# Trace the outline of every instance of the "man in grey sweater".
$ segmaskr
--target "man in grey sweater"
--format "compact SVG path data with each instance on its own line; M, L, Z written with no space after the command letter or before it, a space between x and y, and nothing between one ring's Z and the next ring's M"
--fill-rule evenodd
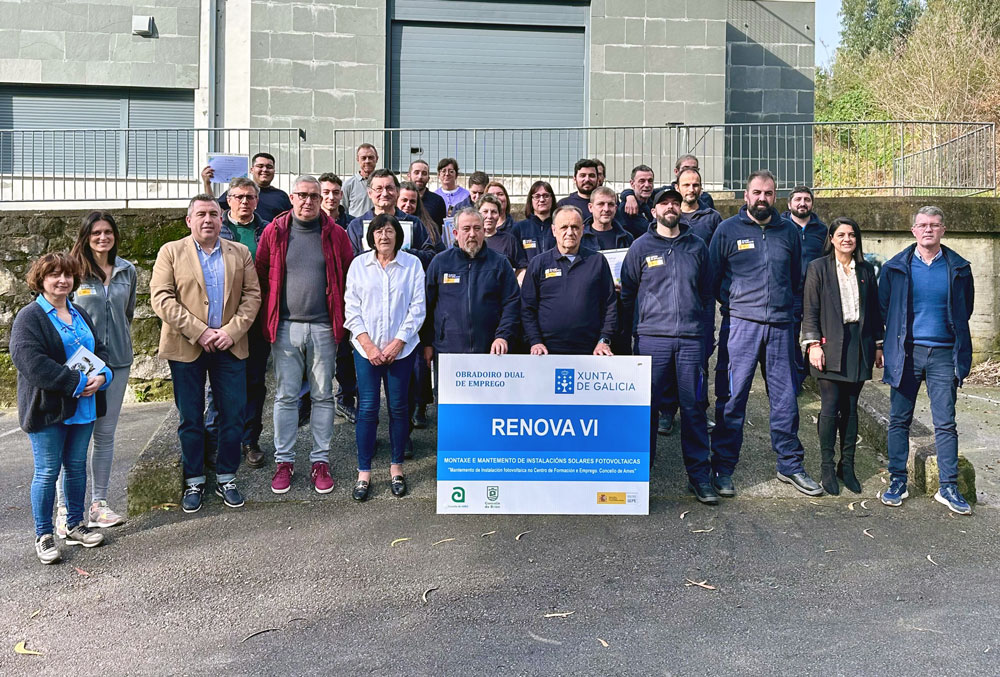
M310 455L312 485L318 493L330 493L334 484L330 474L329 451L335 413L333 385L338 339L343 340L343 281L353 255L345 231L320 209L320 183L310 175L296 179L291 196L292 212L280 216L265 229L258 247L257 269L265 278L263 285L265 300L262 321L265 336L271 342L277 383L274 410L274 436L276 468L271 487L274 493L286 493L290 487L295 458L294 446L298 428L298 396L304 378L308 381L312 400L311 428L313 445Z

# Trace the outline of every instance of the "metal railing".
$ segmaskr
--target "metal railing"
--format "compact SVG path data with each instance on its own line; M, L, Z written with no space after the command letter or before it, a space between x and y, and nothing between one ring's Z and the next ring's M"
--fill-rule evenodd
M299 129L217 128L157 129L64 129L0 130L0 202L183 200L202 190L200 174L210 152L251 156L258 152L268 152L276 159L275 185L286 186L301 170L301 144L305 133Z
M410 129L373 128L336 130L334 134L334 159L337 173L348 176L356 170L355 154L358 144L371 143L380 151L382 166L403 172L415 158L428 161L433 171L439 158L455 157L464 176L478 169L503 182L511 194L521 198L536 179L550 180L558 194L572 192L572 164L581 157L600 158L606 165L607 183L619 189L627 185L633 166L648 164L660 180L671 178L676 157L690 152L699 158L706 189L741 192L747 173L767 167L777 175L779 191L804 183L825 194L860 195L950 194L965 195L996 191L996 137L993 123L951 122L881 121L870 122L731 124L642 127Z

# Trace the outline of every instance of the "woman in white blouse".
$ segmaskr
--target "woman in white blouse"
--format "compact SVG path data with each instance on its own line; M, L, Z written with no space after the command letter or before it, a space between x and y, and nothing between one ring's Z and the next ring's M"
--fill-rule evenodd
M402 472L405 448L409 438L408 391L419 331L425 316L424 272L418 258L401 250L403 232L399 222L393 215L381 214L371 221L366 236L371 249L355 258L348 271L345 292L345 327L351 332L357 376L358 404L356 439L358 450L358 478L351 497L362 502L368 497L377 431L381 383L385 378L391 450L390 485L393 496L401 497L406 493L406 484Z
M857 403L864 382L871 379L873 365L882 368L883 325L879 303L877 280L873 266L864 259L860 229L853 220L842 216L830 223L825 255L811 262L806 273L803 295L802 345L808 355L811 373L817 380L822 403L817 425L822 459L822 485L828 494L839 495L838 476L853 493L860 493L861 487L855 473L854 462L858 430ZM839 432L841 461L834 467L835 443Z

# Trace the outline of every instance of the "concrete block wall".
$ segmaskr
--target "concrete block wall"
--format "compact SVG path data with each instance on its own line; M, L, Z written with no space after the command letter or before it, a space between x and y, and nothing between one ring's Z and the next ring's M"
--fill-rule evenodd
M725 68L725 33L728 0L593 0L591 4L590 67L590 125L595 126L661 126L669 123L714 124L722 122L724 115L726 79Z
M250 100L250 126L255 127L297 127L306 130L307 139L302 148L302 170L318 173L333 170L333 129L385 126L386 0L362 0L316 4L309 0L281 0L266 2L255 0L251 3Z
M776 1L728 0L728 22L726 28L726 65L727 81L725 122L732 123L812 122L814 118L815 1ZM726 187L739 188L749 172L766 166L781 178L796 177L794 182L810 183L812 175L811 136L806 128L780 128L765 138L751 132L742 133L737 129L728 130L726 142ZM799 149L789 154L788 148Z
M134 0L40 2L25 0L0 0L0 82L23 84L58 84L92 86L183 88L196 89L199 85L199 60L200 0ZM156 36L147 38L132 35L132 15L154 16Z

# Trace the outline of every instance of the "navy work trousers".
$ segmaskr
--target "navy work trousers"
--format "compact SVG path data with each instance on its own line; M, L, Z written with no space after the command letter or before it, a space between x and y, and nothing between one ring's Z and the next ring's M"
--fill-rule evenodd
M679 401L681 413L681 448L686 469L691 482L695 484L710 482L711 476L710 450L704 399L706 377L703 365L703 339L650 336L640 336L638 340L638 353L651 356L651 421L650 438L651 466L655 456L657 436L658 413L668 400Z
M786 475L803 471L804 450L798 437L799 416L796 398L798 378L794 360L794 328L792 323L766 324L729 317L727 339L723 345L723 333L720 329L720 362L724 351L728 368L725 372L717 369L716 394L716 427L712 434L713 472L718 475L731 476L735 469L742 445L747 402L758 363L762 365L770 404L770 433L772 446L777 454L777 471Z

